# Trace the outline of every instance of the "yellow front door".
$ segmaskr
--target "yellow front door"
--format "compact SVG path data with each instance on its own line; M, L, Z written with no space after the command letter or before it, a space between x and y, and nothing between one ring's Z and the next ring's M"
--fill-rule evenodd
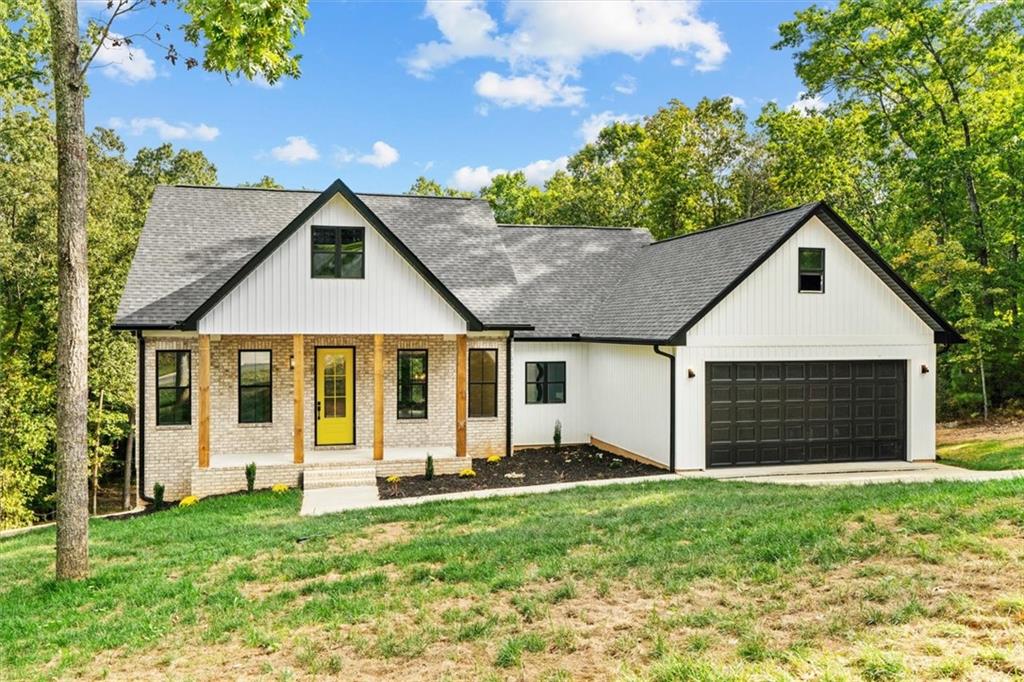
M355 372L354 348L316 348L316 444L323 445L354 444L354 376Z

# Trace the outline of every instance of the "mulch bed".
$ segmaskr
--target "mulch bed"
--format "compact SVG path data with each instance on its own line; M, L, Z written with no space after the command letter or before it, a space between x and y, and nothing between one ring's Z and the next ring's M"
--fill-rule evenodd
M564 446L558 450L548 447L517 451L511 457L503 457L499 463L489 463L484 459L472 459L472 467L476 473L476 477L462 478L456 474L438 475L427 481L422 475L402 477L396 488L382 477L376 479L381 499L387 499L497 488L524 487L550 483L646 476L664 474L665 470L606 452L591 445L575 446Z

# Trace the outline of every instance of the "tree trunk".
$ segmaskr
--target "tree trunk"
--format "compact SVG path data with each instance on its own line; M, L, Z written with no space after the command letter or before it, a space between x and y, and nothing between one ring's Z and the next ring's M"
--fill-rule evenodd
M984 357L980 357L980 368L981 390L983 398L983 418L987 423L988 417L988 398L986 385L986 381Z
M79 56L79 26L75 0L48 0L47 7L50 16L53 88L55 100L56 138L58 169L58 323L56 357L57 367L57 511L56 574L59 579L80 579L88 576L88 518L87 391L88 337L88 286L86 221L87 199L87 167L84 113L84 85Z
M135 445L135 409L132 405L129 409L129 430L125 446L123 488L122 509L127 510L131 508L131 488L133 456Z

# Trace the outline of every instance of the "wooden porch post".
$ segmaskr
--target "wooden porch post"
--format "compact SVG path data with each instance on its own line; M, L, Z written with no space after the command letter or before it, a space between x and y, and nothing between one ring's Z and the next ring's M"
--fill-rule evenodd
M199 358L198 363L198 464L200 468L208 468L210 463L210 340L209 335L203 334L198 337Z
M467 453L467 438L466 434L467 420L467 385L468 363L467 338L465 334L457 335L456 371L456 456L465 457Z
M292 360L293 364L293 452L295 464L302 464L304 460L304 336L300 334L294 334L293 339Z
M373 460L383 460L384 434L384 336L380 334L374 334L374 425Z

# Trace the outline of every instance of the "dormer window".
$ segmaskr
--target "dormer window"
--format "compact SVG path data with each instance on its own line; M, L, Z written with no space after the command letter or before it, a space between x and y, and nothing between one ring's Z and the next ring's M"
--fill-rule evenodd
M311 273L313 278L335 278L364 279L364 227L312 226L312 248Z
M800 248L798 253L799 269L799 276L798 291L802 293L824 293L824 267L825 253L823 248Z

